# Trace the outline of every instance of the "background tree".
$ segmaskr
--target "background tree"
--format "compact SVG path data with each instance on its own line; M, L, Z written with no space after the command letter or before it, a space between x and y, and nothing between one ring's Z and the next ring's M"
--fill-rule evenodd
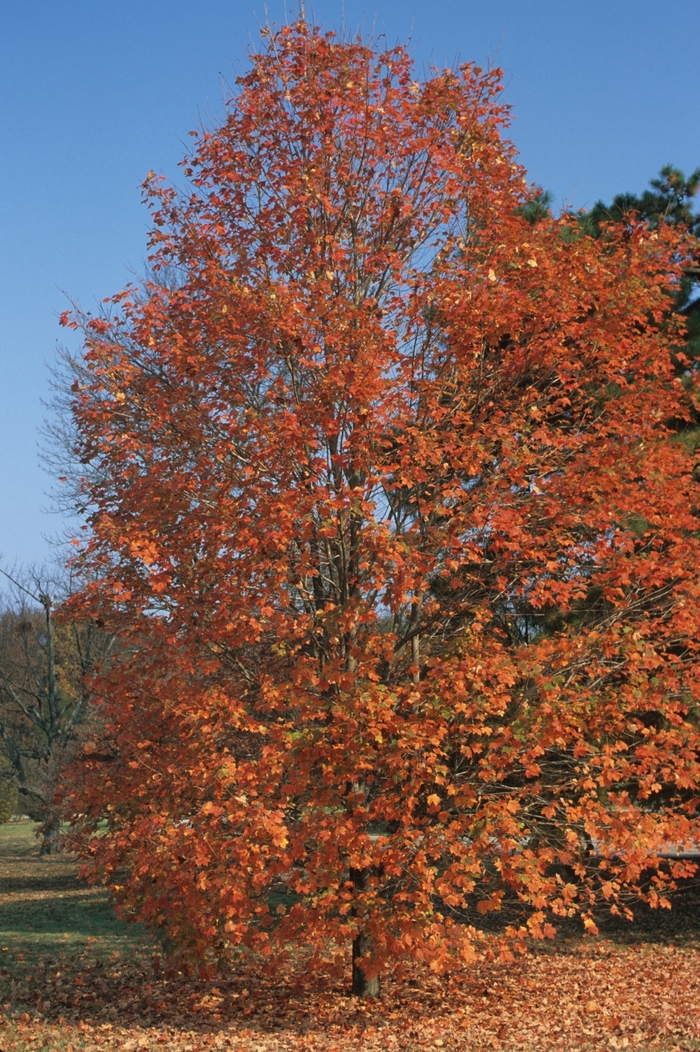
M7 823L17 812L18 794L16 788L10 780L9 776L11 772L6 768L0 775L0 823Z
M6 599L0 617L0 775L19 810L41 823L42 855L59 851L61 818L55 795L62 772L75 756L75 744L88 715L88 697L83 680L100 647L99 632L94 625L57 623L56 614L61 601L56 599L63 589L46 574L30 574L23 583L0 570L13 587L14 601Z
M669 420L691 419L697 400L675 377L670 354L681 336L673 304L687 256L682 238L672 225L614 227L597 241L578 230L575 216L529 223L527 186L511 145L502 139L498 76L467 65L417 81L407 52L337 41L300 22L271 35L239 84L223 126L200 135L184 166L190 189L180 195L152 176L145 187L153 208L151 278L115 296L104 316L64 316L85 334L85 359L74 382L72 409L91 533L80 559L94 582L71 601L77 618L97 618L120 639L119 655L94 683L103 701L104 734L86 747L72 804L76 835L96 879L119 880L123 901L163 935L169 953L214 968L244 948L281 953L295 939L320 952L352 942L354 990L373 993L383 963L408 955L439 969L475 953L480 916L507 903L521 912L505 932L503 949L552 932L551 918L579 914L592 929L591 910L600 900L620 911L631 894L657 905L670 882L693 867L663 858L664 846L696 836L698 663L697 499L693 457L683 445L669 441ZM543 631L542 619L555 608L560 619Z

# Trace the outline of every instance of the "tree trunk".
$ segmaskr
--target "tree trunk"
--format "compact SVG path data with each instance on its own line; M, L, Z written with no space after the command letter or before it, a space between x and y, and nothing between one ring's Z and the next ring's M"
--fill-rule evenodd
M364 998L374 998L380 996L380 979L379 974L368 979L363 968L357 961L365 956L369 948L369 941L364 932L360 931L353 940L352 947L352 994ZM367 870L351 868L350 875L356 890L364 891L366 887Z
M40 856L53 855L59 853L61 849L61 822L60 817L53 816L47 819L43 824L41 832L43 837L40 849Z
M379 974L369 979L360 964L358 964L358 959L364 956L368 949L367 938L363 933L359 933L353 940L352 947L352 993L357 996L365 998L375 998L380 996L380 979Z

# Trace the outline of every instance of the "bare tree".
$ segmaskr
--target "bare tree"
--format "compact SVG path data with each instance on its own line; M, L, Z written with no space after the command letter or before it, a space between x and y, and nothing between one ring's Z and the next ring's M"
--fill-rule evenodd
M96 625L61 619L60 611L71 585L65 581L53 581L48 573L30 573L19 578L0 569L0 573L12 584L12 591L0 609L0 776L17 788L19 809L41 823L42 843L41 854L50 854L60 849L60 811L55 801L56 790L63 772L72 759L81 730L85 728L89 711L89 695L84 678L100 653L105 653L108 642Z

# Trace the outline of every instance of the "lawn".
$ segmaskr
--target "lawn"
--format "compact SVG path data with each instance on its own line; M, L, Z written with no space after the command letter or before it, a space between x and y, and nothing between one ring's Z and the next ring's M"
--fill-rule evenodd
M266 975L255 965L211 983L164 977L156 947L139 927L114 918L106 893L78 882L76 861L66 856L40 859L31 823L13 823L0 827L0 1052L161 1049L183 1050L232 1049L268 1052L297 1049L344 1052L412 1052L419 1049L466 1051L495 1049L550 1050L646 1050L700 1052L700 895L691 889L679 896L672 913L640 915L632 927L611 927L598 939L572 935L558 943L538 947L515 965L482 964L446 981L417 970L402 982L386 980L381 1002L364 1004L350 997L338 981L319 974L301 983L291 974Z

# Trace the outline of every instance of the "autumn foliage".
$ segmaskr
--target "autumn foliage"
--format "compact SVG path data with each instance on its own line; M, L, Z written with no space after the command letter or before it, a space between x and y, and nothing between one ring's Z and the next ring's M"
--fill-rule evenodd
M181 194L153 175L145 186L154 213L149 278L112 298L102 317L65 317L85 332L85 362L75 381L73 406L90 528L81 558L95 580L74 605L119 635L118 656L99 681L107 730L86 751L73 801L76 833L96 877L119 883L124 903L163 934L169 952L205 965L229 960L241 946L272 954L299 943L319 953L354 942L357 974L370 977L390 959L417 958L437 970L470 957L484 940L483 914L502 911L502 946L553 933L558 918L578 914L589 927L600 902L621 911L637 896L658 905L668 884L693 867L661 855L698 838L698 507L690 444L698 408L691 377L678 378L679 322L669 307L685 254L680 232L628 222L592 240L567 216L527 222L525 176L502 132L499 76L468 65L417 81L407 52L339 41L300 22L271 35L239 83L221 128L197 134Z

